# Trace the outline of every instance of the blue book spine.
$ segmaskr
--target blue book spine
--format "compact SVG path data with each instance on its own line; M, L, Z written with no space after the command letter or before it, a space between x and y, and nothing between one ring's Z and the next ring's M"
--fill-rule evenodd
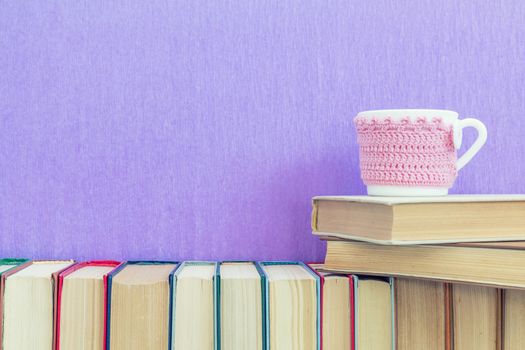
M173 275L180 265L177 261L128 261L123 263L116 268L107 275L106 298L107 301L106 306L106 327L105 331L106 335L105 344L105 350L110 350L110 343L111 331L110 327L111 323L112 283L113 277L121 271L128 265L150 265L173 264L177 265L171 273L170 273L168 281L169 283L169 295L171 296L173 293ZM171 335L172 313L171 314L172 305L171 307L172 298L170 298L169 303L170 313L169 311L168 328L168 350L171 350L171 341L172 333Z

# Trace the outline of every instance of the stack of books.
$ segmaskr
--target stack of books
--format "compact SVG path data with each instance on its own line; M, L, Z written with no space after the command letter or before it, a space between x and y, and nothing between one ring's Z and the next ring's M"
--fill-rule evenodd
M326 275L349 280L351 286L349 291L340 291L355 303L350 310L352 326L351 339L357 349L499 349L525 349L525 195L466 195L438 197L417 197L322 196L313 198L312 224L313 234L328 242L325 263L316 267ZM343 312L334 305L332 312L337 314ZM327 292L326 276L324 294L336 292Z

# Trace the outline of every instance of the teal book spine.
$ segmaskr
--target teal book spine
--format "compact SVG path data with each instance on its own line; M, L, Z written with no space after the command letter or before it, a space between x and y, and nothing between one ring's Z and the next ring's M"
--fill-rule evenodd
M14 266L22 264L30 261L29 259L21 258L2 258L4 259L0 259L0 265L14 265Z
M220 262L217 270L218 286L218 294L217 296L219 313L218 311L217 316L217 324L218 344L220 350L221 344L221 332L222 334L221 325L221 298L220 289L221 285L220 274L220 266L224 263L249 263L253 264L257 271L260 277L261 295L261 311L262 321L261 319L262 328L261 332L262 336L262 345L261 349L266 349L266 294L266 276L258 263L254 261L234 260L229 260Z
M392 335L392 350L396 350L396 325L395 321L396 317L395 302L395 280L392 276L388 278L390 287L391 307L392 311L391 315Z
M215 264L214 289L214 334L214 346L215 350L221 350L221 309L220 305L221 295L220 262Z
M270 298L269 291L269 281L268 277L264 271L263 267L273 265L298 265L303 267L316 281L316 308L317 312L316 323L316 349L321 350L321 280L318 274L313 271L304 262L288 261L284 261L280 262L260 262L257 264L262 274L265 276L264 281L264 289L265 313L264 311L265 321L266 338L264 350L271 350L270 341L270 315L269 302Z
M27 259L19 258L5 258L0 260L0 265L7 265L12 267L0 272L0 303L3 303L3 292L5 280L9 275L21 269L30 264L31 260ZM1 334L1 327L0 328L0 336ZM0 348L1 350L1 343Z
M267 309L269 308L268 303L268 295L267 297L268 292L267 277L262 268L260 263L255 263L256 268L259 273L261 280L261 288L262 306L261 304L262 310L262 319L263 317L262 324L262 349L265 350L269 348L269 337L268 333L269 331L268 327L269 321Z
M198 261L183 261L173 273L172 290L173 290L170 307L172 316L170 317L173 321L171 323L171 332L172 336L169 344L171 350L174 348L173 343L176 337L175 328L176 306L176 292L178 276L185 266L198 265L214 265L213 290L213 314L214 324L213 328L214 332L214 350L220 350L220 265L218 262Z
M106 300L105 319L105 333L104 350L110 350L110 343L111 331L110 327L111 323L111 307L112 299L111 301L112 282L113 278L128 265L150 265L171 264L175 264L177 265L170 274L168 279L169 285L169 293L170 297L169 302L168 337L168 350L171 350L171 346L172 312L171 314L172 307L171 303L173 299L171 297L173 294L173 276L180 265L177 261L128 261L122 263L108 274L105 278L105 289L106 287L105 296Z
M376 277L378 279L388 281L390 287L390 291L391 309L392 309L391 316L391 323L392 327L391 331L392 337L392 350L396 350L396 336L395 313L395 290L394 286L395 280L393 277L384 278ZM354 323L354 331L353 329L354 337L354 345L357 350L359 342L358 333L358 329L359 325L357 321L359 309L358 291L359 285L359 276L355 275L352 275L353 282L354 308Z

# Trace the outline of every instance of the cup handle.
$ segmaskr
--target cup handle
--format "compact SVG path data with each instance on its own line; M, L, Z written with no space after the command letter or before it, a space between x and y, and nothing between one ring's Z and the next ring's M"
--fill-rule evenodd
M472 118L465 118L467 119L458 120L457 127L457 131L455 134L455 144L456 148L460 148L461 142L463 129L467 127L472 127L476 129L478 134L477 138L470 148L457 160L456 167L458 171L465 166L477 153L482 147L485 143L487 139L487 130L484 124L480 121L476 119Z

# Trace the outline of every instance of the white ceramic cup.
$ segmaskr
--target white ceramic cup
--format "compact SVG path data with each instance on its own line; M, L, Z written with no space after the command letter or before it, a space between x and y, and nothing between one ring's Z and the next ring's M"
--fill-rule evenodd
M487 138L487 131L485 126L481 121L471 118L459 119L457 112L446 110L422 109L394 109L392 110L375 110L360 112L355 119L357 127L357 123L358 119L366 124L373 121L379 125L385 121L396 123L406 122L415 123L422 120L432 121L439 120L442 126L452 129L453 146L450 155L455 163L455 170L457 171L464 167L476 154L482 147L485 143ZM452 184L445 186L441 185L439 186L417 185L417 181L412 182L416 185L375 183L363 177L363 158L376 159L384 155L384 150L381 155L373 155L374 147L363 148L363 140L367 140L368 146L373 145L375 134L369 129L366 130L367 134L360 132L358 126L358 140L360 140L360 152L362 177L367 187L367 191L369 195L381 196L426 196L447 195L449 188ZM456 151L461 147L462 141L462 132L465 127L472 127L476 129L478 134L477 138L471 146L465 151L461 157L456 158ZM374 162L368 162L365 166L374 173L373 166ZM392 131L397 133L398 139L404 139L401 131ZM428 157L432 157L432 155L422 155Z

